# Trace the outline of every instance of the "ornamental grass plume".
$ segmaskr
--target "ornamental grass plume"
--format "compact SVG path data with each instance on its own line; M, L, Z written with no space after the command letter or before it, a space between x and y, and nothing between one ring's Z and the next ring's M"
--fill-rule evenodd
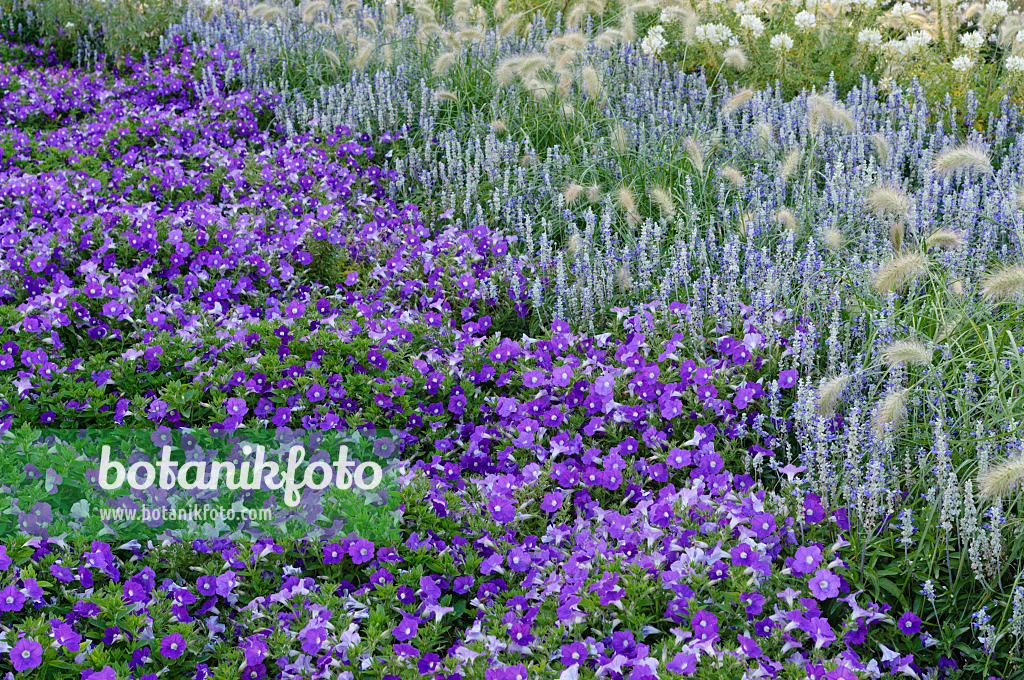
M302 21L307 24L312 24L319 13L330 11L330 4L322 0L313 0L304 5L301 10Z
M517 31L525 14L524 12L518 12L504 19L500 25L498 31L499 38L504 38Z
M601 190L599 184L593 183L587 186L587 196L588 200L592 203L597 201L600 197Z
M584 186L575 182L570 182L570 183L563 192L564 203L569 206L575 205L585 190Z
M891 148L889 143L884 134L879 132L871 135L868 138L878 162L883 165L887 163L891 153Z
M739 47L733 47L726 50L723 55L723 60L724 64L737 71L743 71L747 68L748 60L744 51Z
M754 126L754 130L756 138L757 147L766 152L769 148L770 149L773 137L772 127L768 123L761 121Z
M505 123L500 119L495 119L491 121L490 126L491 130L497 134L502 134L507 132L507 127Z
M935 157L932 164L932 169L938 176L945 177L951 175L960 170L969 170L983 174L990 174L992 170L991 161L987 152L977 144L965 144L944 152Z
M910 393L910 388L902 388L889 393L876 408L873 419L873 430L877 437L883 436L887 428L898 429L907 422L907 404Z
M583 243L581 234L578 230L574 230L567 243L566 250L570 256L574 256L582 249Z
M456 93L449 90L439 90L434 93L435 98L440 101L445 101L457 103L460 101Z
M927 237L925 242L928 247L937 247L943 249L949 250L957 248L964 243L964 238L959 232L949 229L939 229Z
M1000 498L1024 481L1024 456L1016 456L1006 460L998 466L993 467L979 479L979 491L982 496L989 499Z
M667 220L671 219L675 216L676 208L670 191L662 187L654 186L649 189L651 200L658 208L662 217Z
M780 166L779 173L783 179L787 179L795 173L799 167L802 159L802 151L799 149L792 149L786 156Z
M842 232L835 228L829 227L824 230L824 240L827 247L832 251L836 251L842 248L845 244L845 237Z
M599 48L609 48L624 41L624 36L620 30L611 28L608 28L601 33L594 41L594 45Z
M432 74L436 76L444 76L451 68L455 63L461 52L455 51L441 53L433 62L432 67Z
M876 185L868 193L866 200L867 205L879 216L893 215L898 216L906 216L909 210L910 202L908 198L899 188L889 185Z
M746 182L744 175L737 169L731 166L724 166L718 171L721 177L729 182L733 187L738 188L744 186Z
M883 294L892 291L898 290L927 271L928 261L926 256L917 252L911 252L899 256L891 260L880 269L874 277L873 286L876 291Z
M370 40L360 37L357 42L358 48L356 53L352 61L352 67L354 70L361 71L367 67L376 45Z
M612 147L617 153L624 154L629 150L629 137L624 126L620 123L616 123L616 124L612 131L611 140Z
M703 174L704 170L704 154L700 145L694 137L691 136L686 138L684 143L685 155L691 163L698 174Z
M891 343L885 347L882 353L883 359L890 368L900 364L931 365L934 353L924 343L914 340L899 340Z
M901 251L905 233L905 228L902 222L897 221L890 225L889 233L890 239L894 249L898 254Z
M604 94L602 82L600 77L596 70L591 66L587 66L582 69L581 76L584 94L592 101L596 101L602 98Z
M1024 209L1024 186L1018 192L1016 199L1017 206Z
M855 122L852 116L843 108L827 97L819 95L811 95L807 98L808 110L808 126L812 133L816 133L824 122L837 124L848 132L852 132L855 126Z
M834 414L836 405L852 379L852 375L842 374L822 383L818 389L818 407L819 411L823 416L828 417Z
M786 208L784 208L779 210L776 216L778 223L790 231L796 231L797 227L797 223L796 218L793 212Z
M331 64L333 68L338 69L341 65L341 59L339 55L334 51L324 46L321 51Z
M984 297L991 301L1003 299L1019 295L1024 292L1024 265L1017 264L991 274L983 280L982 293Z
M629 292L633 286L632 279L628 268L624 265L620 265L616 272L616 279L623 292Z
M726 101L722 108L722 112L727 115L738 109L751 100L755 96L755 91L749 88L745 88L739 91Z

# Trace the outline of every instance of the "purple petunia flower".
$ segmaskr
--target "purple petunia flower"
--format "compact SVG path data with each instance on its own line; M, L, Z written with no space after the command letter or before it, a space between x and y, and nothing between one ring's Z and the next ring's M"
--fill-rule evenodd
M835 597L839 594L839 589L840 581L839 577L833 574L827 569L821 569L816 571L809 581L810 590L813 596L819 600L824 600Z
M901 616L897 622L897 626L901 632L907 635L913 635L919 633L921 629L921 619L916 615L910 612L907 612Z
M160 648L161 655L169 659L176 659L182 656L185 650L185 641L182 635L175 633L165 636L161 639Z
M22 672L36 668L41 664L42 656L42 646L37 642L27 638L23 638L17 642L9 652L10 658L15 671Z

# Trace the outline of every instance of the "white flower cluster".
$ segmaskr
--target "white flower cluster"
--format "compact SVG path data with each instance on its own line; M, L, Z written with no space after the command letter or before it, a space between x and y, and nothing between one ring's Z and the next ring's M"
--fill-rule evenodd
M906 2L896 2L890 11L892 15L905 19L916 10L916 7L910 3Z
M794 16L794 23L798 29L806 31L812 29L816 26L816 16L811 12L804 10Z
M765 28L761 19L753 14L744 14L740 16L740 27L744 30L748 31L755 39L763 35Z
M668 42L664 36L664 26L660 25L656 25L651 27L641 42L641 49L644 54L650 56L656 56L660 55L664 48L668 46Z
M931 36L927 32L920 30L913 33L905 38L909 52L912 53L916 52L930 44L932 40Z
M987 3L986 8L989 12L993 21L997 22L1009 15L1009 4L1004 0L991 0Z
M864 45L868 48L874 50L879 48L882 43L882 35L877 29L863 29L858 32L857 39L858 44Z
M978 30L973 32L964 34L960 36L959 40L962 46L969 52L975 53L979 51L984 42L984 37Z
M770 46L772 50L781 53L785 53L792 49L794 45L794 40L787 34L781 33L772 37L770 41Z
M967 73L969 71L974 67L975 63L973 58L967 55L961 55L954 59L951 64L953 70L961 74Z
M727 43L733 36L732 30L726 25L714 23L698 25L695 30L694 37L698 42L702 42L709 43L713 45L721 45Z
M1005 64L1006 70L1012 74L1018 75L1024 73L1024 57L1018 56L1012 56L1007 58Z

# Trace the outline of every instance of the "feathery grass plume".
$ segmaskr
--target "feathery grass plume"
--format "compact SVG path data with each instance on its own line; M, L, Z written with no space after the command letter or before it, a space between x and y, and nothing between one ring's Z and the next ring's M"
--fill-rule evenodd
M369 33L374 34L379 33L379 28L376 20L369 16L364 16L362 20L363 26Z
M949 229L939 229L928 236L925 242L928 247L938 247L944 249L955 249L964 243L964 238L959 232Z
M523 59L518 56L512 56L504 58L498 62L494 70L493 76L499 85L505 86L509 84L517 74L519 65Z
M879 132L871 135L868 138L878 162L883 165L887 164L891 151L890 145L884 134Z
M338 54L334 51L324 46L321 50L331 64L333 68L338 69L341 65L341 60Z
M910 202L907 196L895 186L887 185L876 185L869 192L866 199L867 205L879 216L889 215L906 216L910 207Z
M910 252L892 259L881 268L874 277L873 286L876 291L883 294L891 291L898 290L927 271L928 261L926 256L917 252Z
M267 4L254 16L259 19L266 22L273 22L286 18L286 13L283 8L274 6Z
M855 127L855 121L848 112L829 98L819 95L811 95L807 97L808 111L808 125L812 133L817 133L823 123L836 123L850 133Z
M564 22L566 30L577 30L581 28L584 19L586 15L586 6L582 3L578 3L573 5L571 9L566 13Z
M1024 293L1024 265L1018 264L1003 269L988 276L983 280L982 293L984 297L991 301L1015 296Z
M343 7L343 12L348 13L354 12L359 9L362 5L361 0L345 0Z
M737 169L731 166L723 166L719 171L720 176L731 184L736 188L744 186L746 182L746 180L742 173Z
M587 66L582 69L582 83L584 92L591 101L595 101L601 98L603 94L603 87L600 76L592 66Z
M451 51L442 53L435 59L432 65L432 73L436 76L443 76L448 72L455 63L461 52Z
M657 205L661 215L665 219L672 219L675 215L676 208L670 191L665 188L657 186L653 186L649 188L649 192L652 202Z
M569 76L563 73L563 74L559 76L556 87L556 91L560 97L567 98L571 90L572 80ZM575 112L575 108L567 102L563 106L563 111L571 110L573 115Z
M773 135L772 127L767 122L761 121L754 126L754 130L756 137L757 146L763 151L767 151L771 146Z
M826 417L834 414L836 405L852 379L850 375L843 374L826 381L822 382L818 389L817 394L818 407L820 414Z
M534 77L529 79L524 85L525 89L528 90L536 101L546 101L555 91L557 85L553 82Z
M358 49L352 63L353 69L361 71L367 66L375 48L375 44L371 41L365 38L358 38Z
M703 150L700 145L694 137L691 136L686 138L684 143L685 155L691 163L698 174L703 174L704 170L704 155Z
M431 38L442 35L442 28L436 22L422 22L416 32L417 42L417 48L421 54L425 53Z
M603 31L594 41L594 45L599 48L606 48L611 47L623 41L623 35L621 30L609 28Z
M586 44L586 36L578 31L569 32L562 36L549 39L545 44L545 51L552 60L561 52L565 50L569 50L580 51Z
M531 153L527 153L519 158L519 165L524 167L528 167L532 165L536 162L536 158L535 154Z
M460 101L456 93L449 90L439 90L434 93L434 96L440 101L447 101L457 103Z
M345 40L355 29L354 21L351 19L345 19L345 20L335 23L333 27L333 33L338 40Z
M1001 497L1018 486L1024 479L1024 456L1015 456L1006 460L997 466L990 468L988 472L979 479L979 489L981 496L993 500Z
M566 74L578 55L578 51L570 49L562 53L555 63L554 69L553 69L556 74Z
M790 231L795 231L797 228L797 222L794 213L788 209L784 208L779 210L776 216L778 223Z
M490 126L491 130L498 134L503 133L507 131L507 127L505 123L500 119L496 119L491 121Z
M1019 208L1024 209L1024 186L1019 191L1016 198L1016 202Z
M632 43L636 41L635 20L635 13L628 9L622 13L620 21L620 32L624 43Z
M632 279L628 268L624 265L620 265L616 272L616 278L620 287L623 292L629 292L633 287Z
M570 183L563 192L563 198L566 205L573 206L579 199L585 190L584 186L575 182L570 182Z
M592 184L587 186L587 195L588 201L592 203L598 201L600 194L600 186L596 184Z
M574 256L582 249L583 243L581 235L578 230L574 230L567 243L566 250L570 256Z
M496 0L492 8L492 13L495 19L502 20L508 16L507 0Z
M737 71L744 71L748 64L747 56L741 47L733 47L726 50L723 55L723 60L724 64Z
M884 435L886 426L890 426L895 430L907 422L907 404L910 394L910 388L904 388L890 392L875 410L873 428L876 436L880 437Z
M627 152L629 148L629 137L624 127L621 123L617 123L613 129L611 136L611 141L613 149L618 153L623 154Z
M963 312L954 319L946 322L937 332L934 341L936 344L940 343L948 337L964 318ZM961 281L955 281L954 284L959 284Z
M461 30L455 34L456 39L459 43L472 42L478 42L483 40L486 36L485 32L478 27L471 26Z
M890 224L889 236L894 249L898 254L901 250L905 232L905 228L902 222L897 221Z
M616 193L616 202L621 210L628 215L636 212L636 203L634 193L628 185L620 185Z
M932 164L933 171L940 176L945 177L950 175L961 169L974 171L983 174L988 174L992 172L991 160L987 152L980 146L976 144L965 144L946 151L935 157Z
M845 237L842 232L832 227L829 227L824 230L824 239L826 246L832 251L836 251L842 248L845 244Z
M783 179L787 179L793 175L798 169L802 160L802 150L796 147L787 154L780 166L779 173Z
M566 118L571 119L575 117L576 111L572 104L566 102L562 104L561 110L563 114ZM561 91L561 81L559 84L559 88Z
M539 71L550 66L552 62L543 53L532 53L524 55L518 64L516 71L518 76L525 81L536 76Z
M436 15L434 10L429 2L416 2L413 6L413 14L418 22L436 22ZM358 0L346 0L345 11L350 11L348 5L351 2L358 7Z
M738 109L752 99L755 94L754 90L748 88L744 88L731 97L723 106L722 109L723 114L729 114Z
M314 21L318 13L328 11L330 7L328 3L323 0L313 0L305 4L301 10L302 21L307 24L312 24Z
M950 290L955 294L959 296L963 296L964 292L963 282L960 280L955 280L950 286Z
M517 31L525 14L522 12L518 12L503 20L499 27L498 35L501 39Z
M914 340L899 340L891 343L885 347L882 353L883 359L890 368L900 364L913 364L925 366L932 363L933 351L921 342Z

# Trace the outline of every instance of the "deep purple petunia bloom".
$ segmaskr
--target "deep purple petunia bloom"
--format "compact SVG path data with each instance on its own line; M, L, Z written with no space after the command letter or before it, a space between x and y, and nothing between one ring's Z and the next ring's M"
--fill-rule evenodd
M827 569L819 569L809 580L809 585L812 595L819 600L824 600L838 596L840 581L839 577L833 574Z
M921 619L916 615L910 612L907 612L900 617L897 623L899 630L906 635L913 635L919 633L921 629Z
M176 633L162 637L160 645L160 652L165 658L174 659L181 657L185 650L185 641L182 635Z
M42 656L42 646L37 642L27 638L23 638L17 642L9 652L10 658L15 671L22 672L36 668L41 664Z

